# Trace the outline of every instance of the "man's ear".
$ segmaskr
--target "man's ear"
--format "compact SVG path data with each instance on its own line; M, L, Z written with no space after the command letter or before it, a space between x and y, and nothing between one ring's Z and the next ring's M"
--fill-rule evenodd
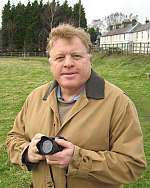
M90 60L92 65L92 54L88 54L90 55Z
M92 65L92 54L89 54L89 59Z
M48 63L50 71L51 72L52 72L51 59L52 58L48 58Z
M51 64L51 58L49 56L48 60L50 66Z

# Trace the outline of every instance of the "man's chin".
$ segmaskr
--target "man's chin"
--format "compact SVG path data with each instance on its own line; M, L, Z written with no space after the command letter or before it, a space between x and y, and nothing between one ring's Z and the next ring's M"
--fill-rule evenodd
M75 89L78 88L76 85L68 84L64 85L62 85L60 86L64 89L69 89L67 90L71 89Z
M71 83L61 84L60 83L60 87L67 90L76 90L77 88L77 90L81 88L79 87L83 87L76 84L69 82Z

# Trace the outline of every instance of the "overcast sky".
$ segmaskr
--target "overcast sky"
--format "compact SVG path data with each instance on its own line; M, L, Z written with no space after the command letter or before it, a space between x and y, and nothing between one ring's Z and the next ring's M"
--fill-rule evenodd
M133 15L137 15L139 16L139 20L140 22L144 22L146 18L146 17L150 19L150 0L102 0L81 0L82 3L85 9L87 21L89 25L93 19L97 19L102 18L116 12L121 12L128 15L131 13L133 13ZM7 3L7 0L0 0L0 23L1 21L1 14L3 6ZM16 5L19 1L22 3L27 4L28 0L10 0L11 4L15 4ZM69 4L69 5L73 5L79 1L77 0L68 0ZM59 0L60 4L61 4L65 1L63 0ZM43 0L44 3L47 2L48 0ZM30 0L30 2L33 2L35 0ZM51 2L51 0L49 0L49 2Z

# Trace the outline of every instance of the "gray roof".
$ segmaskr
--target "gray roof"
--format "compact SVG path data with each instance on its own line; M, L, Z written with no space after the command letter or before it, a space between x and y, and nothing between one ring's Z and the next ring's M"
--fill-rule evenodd
M128 24L127 26L122 28L116 29L114 29L103 34L102 36L109 36L122 34L127 33L131 31L133 27L132 24Z
M139 23L135 24L137 25L132 26L132 24L128 24L126 27L117 29L114 29L110 31L103 33L102 37L103 35L104 37L107 36L117 35L122 34L134 32L138 32L148 30L150 30L150 23L143 24Z
M144 24L140 24L138 27L134 28L132 32L137 32L150 30L150 23L146 23Z

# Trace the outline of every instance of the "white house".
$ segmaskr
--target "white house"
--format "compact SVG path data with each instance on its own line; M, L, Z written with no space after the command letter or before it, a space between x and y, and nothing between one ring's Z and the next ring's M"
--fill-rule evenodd
M126 20L126 21L119 25L114 26L110 26L109 31L105 33L103 33L100 40L100 44L110 44L123 43L138 42L136 43L143 42L150 42L150 22L147 21L145 24L142 24L138 22L135 21L137 20L130 21Z
M134 28L132 32L131 31L132 37L133 42L140 43L138 42L146 43L150 42L150 22L146 21L146 23L142 25L141 23L138 27Z
M135 53L150 53L150 22L148 21L145 22L145 24L142 24L138 22L135 20L129 21L131 20L126 20L121 24L113 26L110 26L109 31L102 34L100 38L100 47L104 48L104 49L117 47L123 50L133 51Z

